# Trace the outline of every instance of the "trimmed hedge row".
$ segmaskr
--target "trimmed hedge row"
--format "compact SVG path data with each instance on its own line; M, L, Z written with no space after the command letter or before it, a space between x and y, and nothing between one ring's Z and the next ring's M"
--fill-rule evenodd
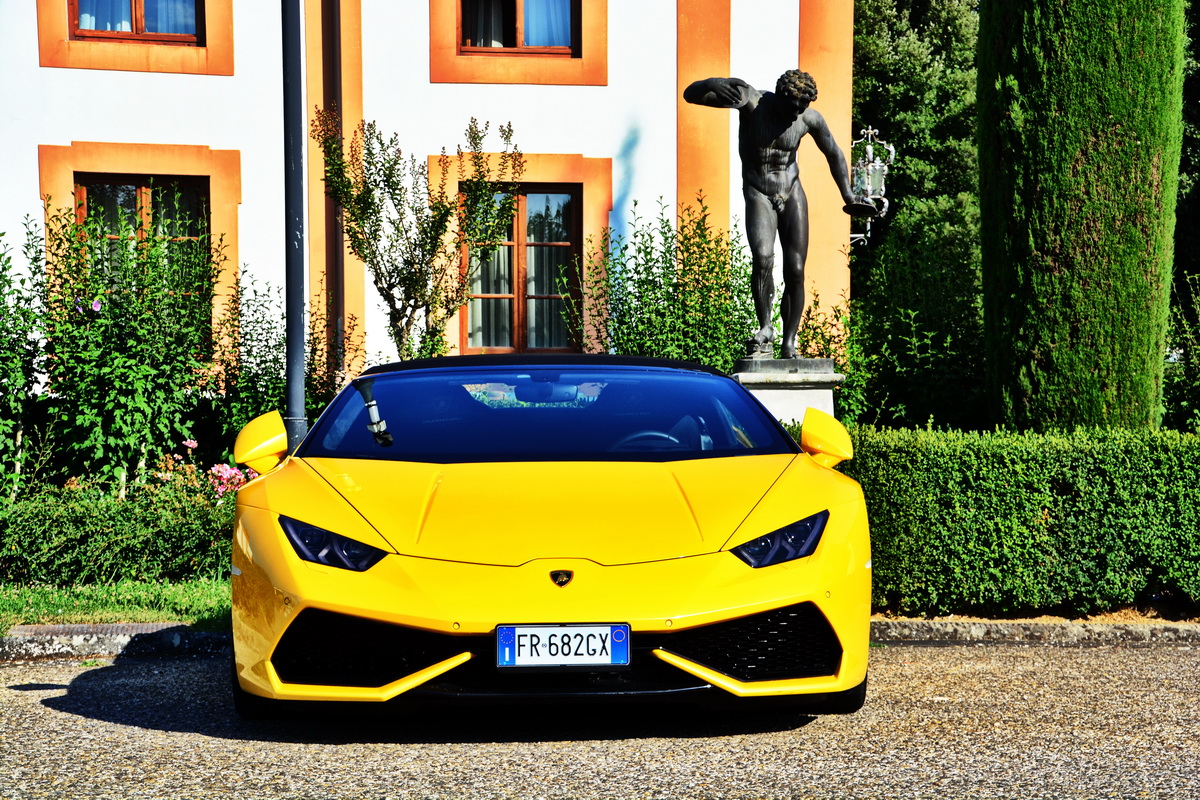
M907 614L977 613L987 615L1051 613L1087 614L1144 601L1161 594L1200 603L1200 437L1167 431L1151 433L1114 430L1060 434L971 433L853 428L855 458L842 469L863 484L871 520L875 609ZM84 489L55 490L0 507L0 583L66 585L135 579L171 581L199 577L224 578L227 574L234 502L187 473L162 485L140 487L126 500L100 497Z
M1177 600L1200 601L1200 437L1169 431L1098 430L1059 434L970 433L923 430L882 430L863 426L852 431L856 457L842 468L863 485L870 516L874 574L874 606L879 610L918 615L1048 613L1089 614L1168 595Z
M210 489L169 485L138 487L124 501L82 489L53 489L0 506L0 584L44 584L60 586L113 583L124 580L173 582L198 578L219 579L228 578L234 510L233 498L214 498Z

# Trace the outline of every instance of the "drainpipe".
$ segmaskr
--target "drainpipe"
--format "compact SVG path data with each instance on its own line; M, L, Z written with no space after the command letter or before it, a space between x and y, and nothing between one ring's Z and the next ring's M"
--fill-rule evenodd
M305 307L304 154L306 139L303 93L302 34L302 0L281 0L282 6L285 183L284 188L285 212L285 317L286 405L284 417L289 449L293 451L307 432L305 404Z
M326 330L323 338L326 348L325 357L329 371L337 373L346 366L343 362L345 354L340 346L345 337L345 247L342 226L341 208L326 194L325 199L325 290ZM344 127L346 120L344 114L342 94L341 0L322 0L322 43L323 57L322 96L324 109L337 111Z

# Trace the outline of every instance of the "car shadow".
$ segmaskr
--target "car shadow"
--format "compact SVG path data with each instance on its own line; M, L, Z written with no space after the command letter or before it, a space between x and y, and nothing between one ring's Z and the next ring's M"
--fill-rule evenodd
M173 732L191 732L219 738L294 743L497 743L664 738L700 738L796 730L814 719L795 712L743 712L721 708L624 703L485 706L457 702L417 708L403 703L373 704L312 703L272 721L240 720L233 708L227 655L197 655L165 658L119 657L109 666L92 669L77 676L62 695L42 700L44 705L57 711L133 727Z

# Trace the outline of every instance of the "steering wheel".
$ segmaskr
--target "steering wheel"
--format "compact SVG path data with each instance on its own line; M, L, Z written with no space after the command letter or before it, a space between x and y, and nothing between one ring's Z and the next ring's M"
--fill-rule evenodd
M670 434L660 431L647 429L631 433L623 437L610 447L609 451L619 451L640 441L649 446L656 442L660 442L666 444L682 446L682 442Z

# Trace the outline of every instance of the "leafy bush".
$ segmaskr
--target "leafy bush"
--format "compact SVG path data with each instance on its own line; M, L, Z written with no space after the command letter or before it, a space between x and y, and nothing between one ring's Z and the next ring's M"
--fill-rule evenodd
M68 585L122 581L174 581L197 578L218 579L227 578L231 554L230 539L235 505L231 497L223 497L245 477L228 473L232 468L206 473L182 458L166 457L160 461L149 483L132 487L124 500L104 493L97 488L72 481L62 489L49 489L0 507L0 583Z
M32 407L35 402L43 350L40 333L41 273L35 270L30 275L18 276L9 250L0 233L0 497L14 498L20 487L29 457L29 425Z
M847 424L858 422L870 411L867 392L871 379L871 366L864 350L861 315L849 313L852 304L849 300L828 308L822 306L819 295L814 292L812 301L806 308L802 316L797 339L798 355L803 358L832 358L836 371L844 376L844 380L833 388L833 395L838 418Z
M206 377L212 354L212 314L214 287L223 256L206 235L173 237L170 217L135 225L123 214L115 229L97 215L78 222L73 209L48 210L43 249L35 231L25 252L45 254L31 261L30 270L46 276L43 319L53 415L59 434L55 445L69 461L69 474L88 474L123 495L130 483L144 482L147 470L175 442L190 435L187 416Z
M922 430L884 430L863 426L852 430L856 454L843 470L864 485L872 530L875 608L906 614L931 615L974 612L986 614L1051 613L1088 614L1142 601L1164 593L1196 604L1200 596L1200 437L1175 432L1081 431L1059 434L969 433Z
M889 216L873 223L870 242L852 250L851 280L855 323L870 377L864 385L866 413L859 420L889 425L924 425L931 419L943 426L973 428L987 424L982 391L982 336L975 96L975 48L979 16L977 0L855 0L854 116L858 124L878 126L883 137L897 147L897 159L888 176Z
M1200 433L1200 275L1178 276L1175 282L1168 330L1166 362L1164 366L1163 400L1164 404L1163 425L1173 429Z
M636 206L628 241L606 230L600 242L589 242L589 254L584 268L585 293L581 303L569 304L568 313L573 331L588 351L689 360L732 372L734 361L745 353L745 342L757 328L751 299L749 255L726 234L710 227L706 208L701 197L699 208L681 207L677 223L664 206L656 220L644 220L637 215Z

